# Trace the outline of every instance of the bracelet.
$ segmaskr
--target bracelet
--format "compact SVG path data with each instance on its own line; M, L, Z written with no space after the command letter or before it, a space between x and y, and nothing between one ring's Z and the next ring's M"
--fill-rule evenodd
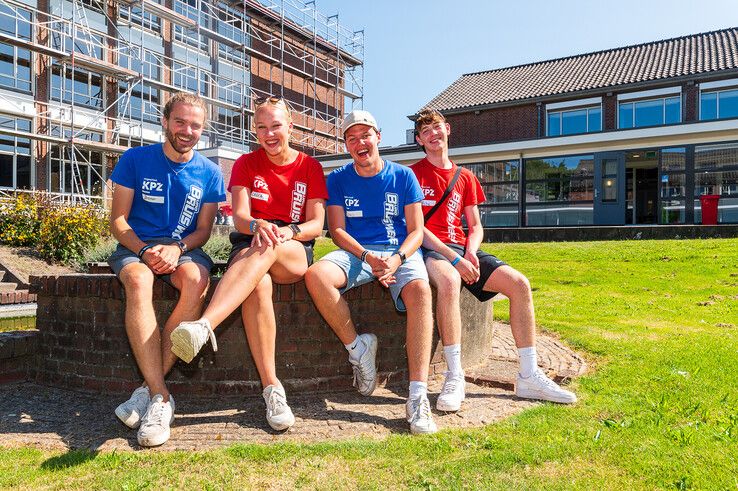
M143 254L149 249L153 247L153 244L147 244L140 249L137 255L138 255L139 258L142 258Z
M452 262L451 260L451 265L454 266L459 263L460 259L461 261L461 256L459 255L457 255L455 259Z
M362 252L361 256L361 260L362 262L366 262L366 257L369 253L369 250L366 249Z
M249 230L253 233L255 233L257 226L257 221L258 220L254 219L249 223Z

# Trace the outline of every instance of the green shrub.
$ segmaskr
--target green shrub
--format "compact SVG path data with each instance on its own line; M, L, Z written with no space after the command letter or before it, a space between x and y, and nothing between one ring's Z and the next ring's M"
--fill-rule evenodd
M226 261L228 260L231 249L231 245L228 236L212 235L207 243L203 246L203 250L215 261L221 260Z
M113 237L107 237L102 239L96 244L84 251L77 268L80 271L87 271L86 267L88 263L107 262L110 256L116 248L118 242Z
M68 205L59 207L49 207L44 210L40 229L39 246L39 252L45 259L70 264L82 262L86 250L90 249L96 245L100 239L108 235L108 220L96 207L85 205Z
M40 212L42 205L42 198L35 195L19 194L14 200L0 205L0 243L11 246L32 246L36 244L39 238L39 232L41 227Z

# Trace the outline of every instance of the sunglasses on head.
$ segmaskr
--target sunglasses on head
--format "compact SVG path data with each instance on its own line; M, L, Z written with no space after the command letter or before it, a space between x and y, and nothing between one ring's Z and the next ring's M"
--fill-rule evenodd
M283 98L279 97L271 96L267 96L265 97L259 97L254 99L254 103L257 107L258 106L268 103L273 104L277 104L281 102L284 102Z

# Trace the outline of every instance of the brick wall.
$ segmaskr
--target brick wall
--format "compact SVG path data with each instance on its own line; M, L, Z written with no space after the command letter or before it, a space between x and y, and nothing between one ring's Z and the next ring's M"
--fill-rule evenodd
M35 361L37 348L37 331L14 331L0 333L0 383L5 383L17 381L26 380Z
M451 127L451 132L449 144L453 147L513 140L535 138L537 137L538 111L536 104L528 104L519 106L494 109L481 111L478 115L473 112L445 116Z
M142 381L129 346L124 327L124 294L121 284L113 275L69 275L33 279L38 289L38 350L35 370L30 376L40 383L105 392L128 392ZM275 285L274 304L278 329L276 350L277 374L290 393L351 388L352 374L345 349L316 311L304 285L301 281L294 285ZM219 352L213 353L209 343L190 365L179 362L167 379L171 391L204 394L261 393L259 379L248 349L239 313L234 313L217 330ZM374 283L350 291L346 296L359 332L371 331L379 336L378 364L382 379L392 382L406 379L405 332L405 316L396 312L387 291ZM465 292L462 297L464 351L463 358L467 367L480 363L491 350L492 302L481 304ZM176 302L176 290L159 280L155 286L154 304L161 326ZM431 373L443 371L442 348L435 336Z

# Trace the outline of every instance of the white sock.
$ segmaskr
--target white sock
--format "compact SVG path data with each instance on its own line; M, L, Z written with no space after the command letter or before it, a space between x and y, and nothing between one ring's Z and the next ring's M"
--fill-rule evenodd
M443 350L445 359L447 364L448 371L454 374L459 374L463 373L461 362L461 351L460 344L453 344L455 345L444 346Z
M530 377L538 369L537 362L537 354L535 346L518 348L519 362L519 370L521 377L526 378Z
M409 388L409 399L414 400L419 398L423 396L427 396L427 383L416 381L410 381Z
M363 354L367 347L358 335L353 342L345 345L345 347L349 353L350 358L355 361L358 361Z

